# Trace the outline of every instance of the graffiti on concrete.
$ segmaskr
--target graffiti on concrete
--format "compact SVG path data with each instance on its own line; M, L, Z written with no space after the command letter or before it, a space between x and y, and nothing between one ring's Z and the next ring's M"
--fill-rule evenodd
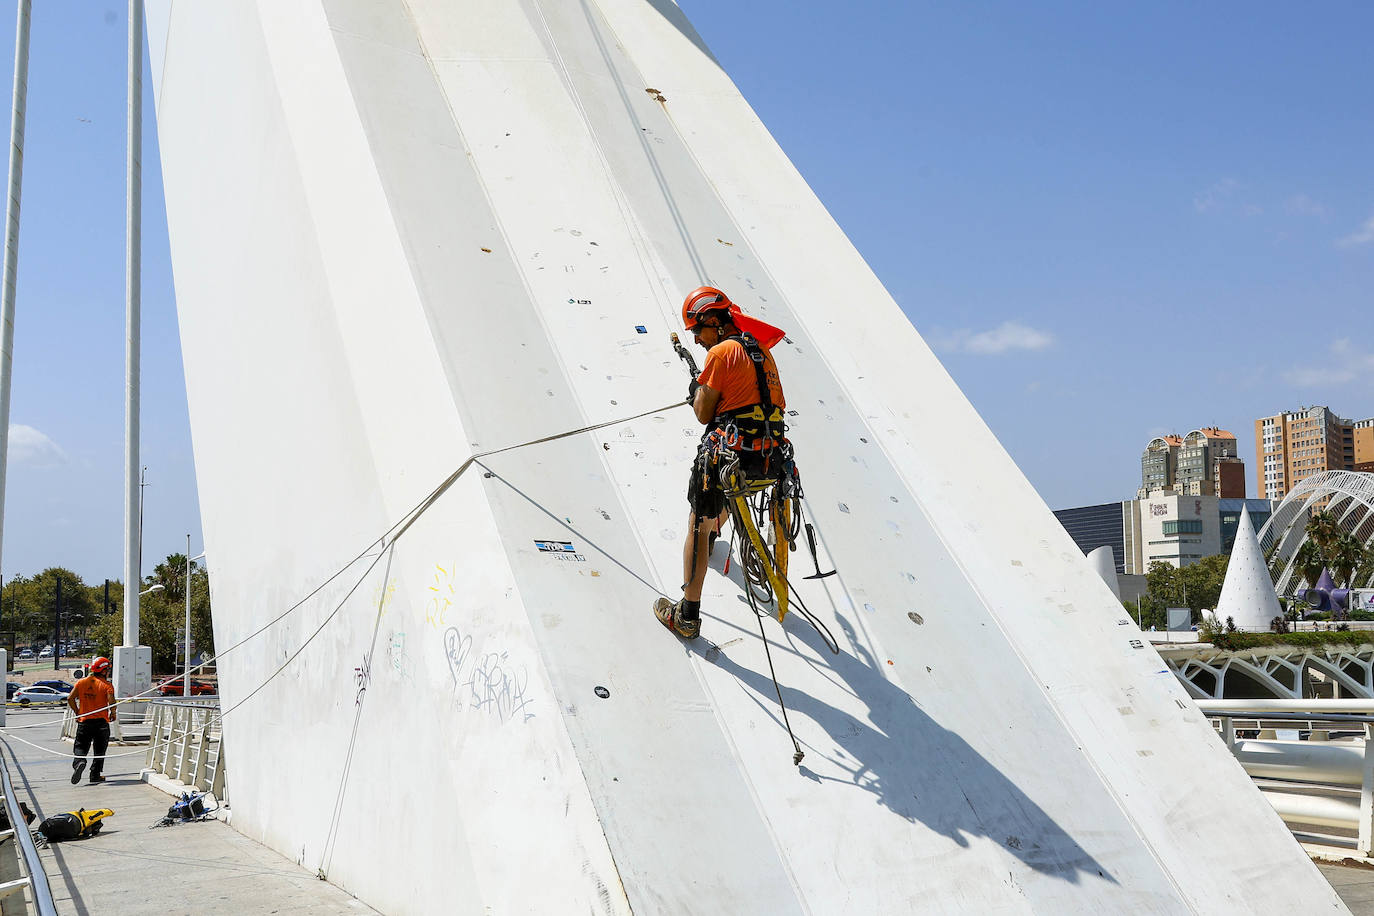
M457 591L454 579L455 566L445 567L436 564L432 581L428 588L428 598L426 604L426 622L437 629L447 625L446 616L448 610L452 607Z
M406 651L406 634L402 632L392 631L389 636L388 645L388 659L391 670L405 680L413 680L414 665L412 660Z
M461 634L457 627L448 627L444 634L443 645L451 676L451 686L456 698L467 708L480 710L504 723L517 720L523 722L533 718L532 701L527 695L528 675L525 669L512 664L506 651L488 651L474 652L472 636Z

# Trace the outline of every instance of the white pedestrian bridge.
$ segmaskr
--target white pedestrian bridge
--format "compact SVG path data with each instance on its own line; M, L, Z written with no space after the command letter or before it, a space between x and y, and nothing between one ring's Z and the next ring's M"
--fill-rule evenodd
M1233 650L1220 649L1207 643L1156 646L1167 665L1195 699L1298 699L1316 697L1374 699L1374 635L1372 631L1369 642L1357 645L1325 645L1314 647L1279 645Z

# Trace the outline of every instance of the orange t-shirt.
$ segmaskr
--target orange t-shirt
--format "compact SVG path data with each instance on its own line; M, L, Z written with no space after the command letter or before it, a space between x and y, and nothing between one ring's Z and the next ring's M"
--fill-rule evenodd
M112 683L92 675L77 681L73 688L72 694L75 699L78 722L93 719L114 720L114 709L104 707L112 707L116 698Z
M760 403L757 375L753 363L741 341L732 338L721 342L710 349L698 379L700 383L721 393L714 415L719 416L724 413ZM785 408L785 401L776 366L769 350L764 349L764 373L773 407Z

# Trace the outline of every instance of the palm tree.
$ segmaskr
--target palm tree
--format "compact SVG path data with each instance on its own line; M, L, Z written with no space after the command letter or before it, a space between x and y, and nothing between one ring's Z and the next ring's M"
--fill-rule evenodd
M1324 510L1313 513L1305 527L1305 533L1309 541L1315 542L1319 551L1324 559L1331 558L1336 542L1341 534L1339 523L1334 514Z
M182 602L185 596L184 585L186 565L186 554L175 553L167 556L166 560L156 565L151 576L146 577L146 585L161 584L164 589L164 597L173 604Z
M1362 588L1369 587L1374 580L1374 546L1365 549L1352 577L1352 587Z
M1302 575L1308 587L1315 587L1322 571L1327 566L1324 557L1316 541L1308 537L1300 546L1294 558L1294 566Z
M1331 555L1331 568L1338 584L1342 584L1347 588L1351 587L1355 572L1364 559L1365 551L1363 545L1349 533L1343 533L1336 539Z

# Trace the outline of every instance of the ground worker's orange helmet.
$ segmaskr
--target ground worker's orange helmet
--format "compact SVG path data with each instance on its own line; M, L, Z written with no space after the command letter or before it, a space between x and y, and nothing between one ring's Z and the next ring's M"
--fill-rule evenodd
M101 656L93 659L90 666L91 673L95 673L108 672L111 668L111 661L106 657Z
M689 293L683 302L683 323L686 330L691 331L696 327L699 317L705 312L719 310L738 312L737 308L722 291L714 287L702 286Z

